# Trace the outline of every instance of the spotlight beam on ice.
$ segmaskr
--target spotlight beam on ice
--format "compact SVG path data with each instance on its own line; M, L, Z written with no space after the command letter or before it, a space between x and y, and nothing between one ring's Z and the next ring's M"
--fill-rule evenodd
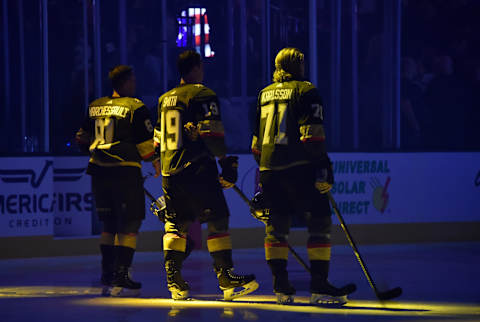
M183 309L208 309L221 308L259 310L287 312L315 314L364 315L386 316L447 317L456 316L480 318L480 309L478 305L470 304L444 303L420 302L406 302L408 301L381 303L374 301L352 300L343 306L316 306L310 305L308 297L295 297L296 305L276 305L274 296L266 296L258 295L256 296L246 296L230 302L219 300L205 300L175 301L170 299L152 298L111 298L77 299L72 302L76 305L113 307L152 308L160 308L165 307ZM216 295L199 295L195 298L202 298L211 299L217 297Z
M192 310L199 309L222 309L227 311L240 310L255 310L285 312L315 314L378 316L386 316L435 318L454 317L480 320L480 306L476 304L445 302L430 302L398 301L380 302L372 300L350 300L345 306L314 306L309 304L309 298L305 296L296 296L294 305L279 305L275 303L276 299L273 295L248 295L230 302L223 301L218 294L196 294L194 300L186 301L176 301L165 298L118 298L100 297L101 291L99 287L57 286L42 285L44 286L16 286L0 287L0 299L17 298L27 298L50 297L54 300L59 297L68 297L68 305L79 306L93 306L107 308L166 308L180 311L186 309Z

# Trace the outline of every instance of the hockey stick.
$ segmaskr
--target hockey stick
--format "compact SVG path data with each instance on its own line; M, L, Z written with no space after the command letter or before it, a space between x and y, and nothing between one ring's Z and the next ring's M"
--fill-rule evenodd
M389 300L397 297L402 294L402 288L398 287L382 292L378 290L370 274L367 269L366 265L362 258L344 221L339 211L336 203L330 191L327 194L336 215L340 222L342 228L347 238L365 275L371 287L374 291L377 298L381 301Z
M151 212L158 217L158 214L153 211L152 209L154 204L159 210L164 206L158 201L158 199L153 196L145 187L143 187L145 195L149 198L151 202L150 205L151 205L150 208ZM145 176L143 178L144 183L146 179L150 177L153 177L153 173L150 172Z
M310 269L308 265L305 262L291 246L287 241L287 245L289 250L295 258L304 268L308 273L310 273ZM234 185L233 188L239 195L244 202L249 206L251 212L254 212L251 202L248 198L238 186Z
M165 207L165 204L162 204L159 200L161 197L157 199L144 187L144 192L146 196L150 199L150 212L158 218L161 222L165 223L165 219L162 214L162 208L164 211Z
M147 197L150 199L152 205L153 204L155 203L156 206L160 209L162 205L161 205L155 197L145 188L144 187L144 191Z

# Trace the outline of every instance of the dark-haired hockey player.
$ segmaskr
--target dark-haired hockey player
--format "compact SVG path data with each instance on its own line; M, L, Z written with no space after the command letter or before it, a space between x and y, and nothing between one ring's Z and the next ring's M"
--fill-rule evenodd
M238 157L226 156L226 147L224 141L224 131L220 116L219 102L215 92L201 84L203 80L203 66L200 55L194 51L185 51L179 55L177 63L181 78L180 85L162 95L159 99L157 124L155 128L155 143L161 158L162 183L167 209L165 233L163 240L165 267L167 274L167 283L173 299L187 299L189 294L189 287L181 275L182 264L188 252L187 234L189 225L197 219L202 223L206 222L208 227L207 247L213 259L213 266L218 278L220 288L224 293L224 299L229 300L252 292L259 287L253 275L238 275L233 272L232 249L230 236L228 231L229 213L222 189L232 187L237 179ZM215 157L222 169L219 177ZM236 291L238 286L241 290Z
M259 165L261 186L263 190L266 206L271 214L266 226L265 249L265 256L273 275L274 289L279 304L293 303L295 290L289 282L287 269L288 247L286 240L290 226L292 211L305 215L309 235L307 247L311 270L311 280L310 284L311 300L313 304L326 302L345 303L347 295L355 290L355 285L351 284L341 288L334 287L327 281L331 252L330 236L331 226L331 214L329 201L325 193L329 191L333 183L333 173L330 161L325 148L325 135L323 125L323 104L317 89L310 82L304 81L304 55L297 48L284 48L276 55L273 83L262 90L258 97L256 121L252 143L252 151Z
M141 168L141 161L153 161L154 154L153 141L153 127L150 120L150 114L143 102L135 98L136 82L134 71L130 66L120 65L110 71L109 76L114 91L111 96L99 98L89 105L88 116L76 136L77 144L92 155L86 172L92 176L92 187L99 219L104 223L100 241L100 246L102 257L102 275L101 280L104 285L103 295L122 296L138 295L142 284L131 280L129 271L135 251L138 231L145 216L145 201ZM153 163L159 175L158 160Z

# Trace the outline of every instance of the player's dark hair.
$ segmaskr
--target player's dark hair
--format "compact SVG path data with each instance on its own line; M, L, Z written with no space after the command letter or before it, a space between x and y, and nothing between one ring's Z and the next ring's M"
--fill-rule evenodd
M113 89L117 91L121 88L125 81L129 79L133 72L133 68L131 66L123 65L118 65L113 68L109 73L109 78L111 82Z
M273 74L273 82L283 82L291 80L300 80L302 77L301 69L301 65L304 61L304 55L299 49L295 48L288 47L279 51L275 59L275 70Z
M180 76L183 77L189 74L192 69L196 66L200 66L201 62L201 58L200 54L193 50L186 50L179 55L177 62L177 66Z

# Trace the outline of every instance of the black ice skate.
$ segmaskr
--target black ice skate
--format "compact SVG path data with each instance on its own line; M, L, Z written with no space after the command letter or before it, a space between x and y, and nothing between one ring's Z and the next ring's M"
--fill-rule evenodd
M274 276L273 278L274 288L274 292L276 296L277 300L277 304L285 305L292 304L294 301L294 296L296 292L295 288L289 283L287 274L283 275L285 276Z
M337 288L329 283L328 280L324 280L318 281L312 280L311 287L311 292L310 303L313 304L342 305L347 303L347 295L353 293L356 289L356 284L349 284L340 288Z
M168 289L171 293L172 299L177 300L184 300L188 299L189 295L189 284L184 281L178 268L173 264L167 262L166 266L167 280L167 285Z
M114 277L114 272L112 271L104 271L102 274L101 279L101 283L103 286L101 295L104 296L110 296L111 291L112 289L112 285Z
M126 297L139 296L141 288L141 283L133 281L131 278L129 267L123 266L116 271L114 279L112 283L112 288L110 294L111 296L120 297Z
M224 301L230 301L241 296L251 293L256 290L259 286L255 279L255 277L253 274L245 275L238 275L233 273L233 268L223 268L216 271L220 289L224 292ZM236 291L235 288L242 288Z

